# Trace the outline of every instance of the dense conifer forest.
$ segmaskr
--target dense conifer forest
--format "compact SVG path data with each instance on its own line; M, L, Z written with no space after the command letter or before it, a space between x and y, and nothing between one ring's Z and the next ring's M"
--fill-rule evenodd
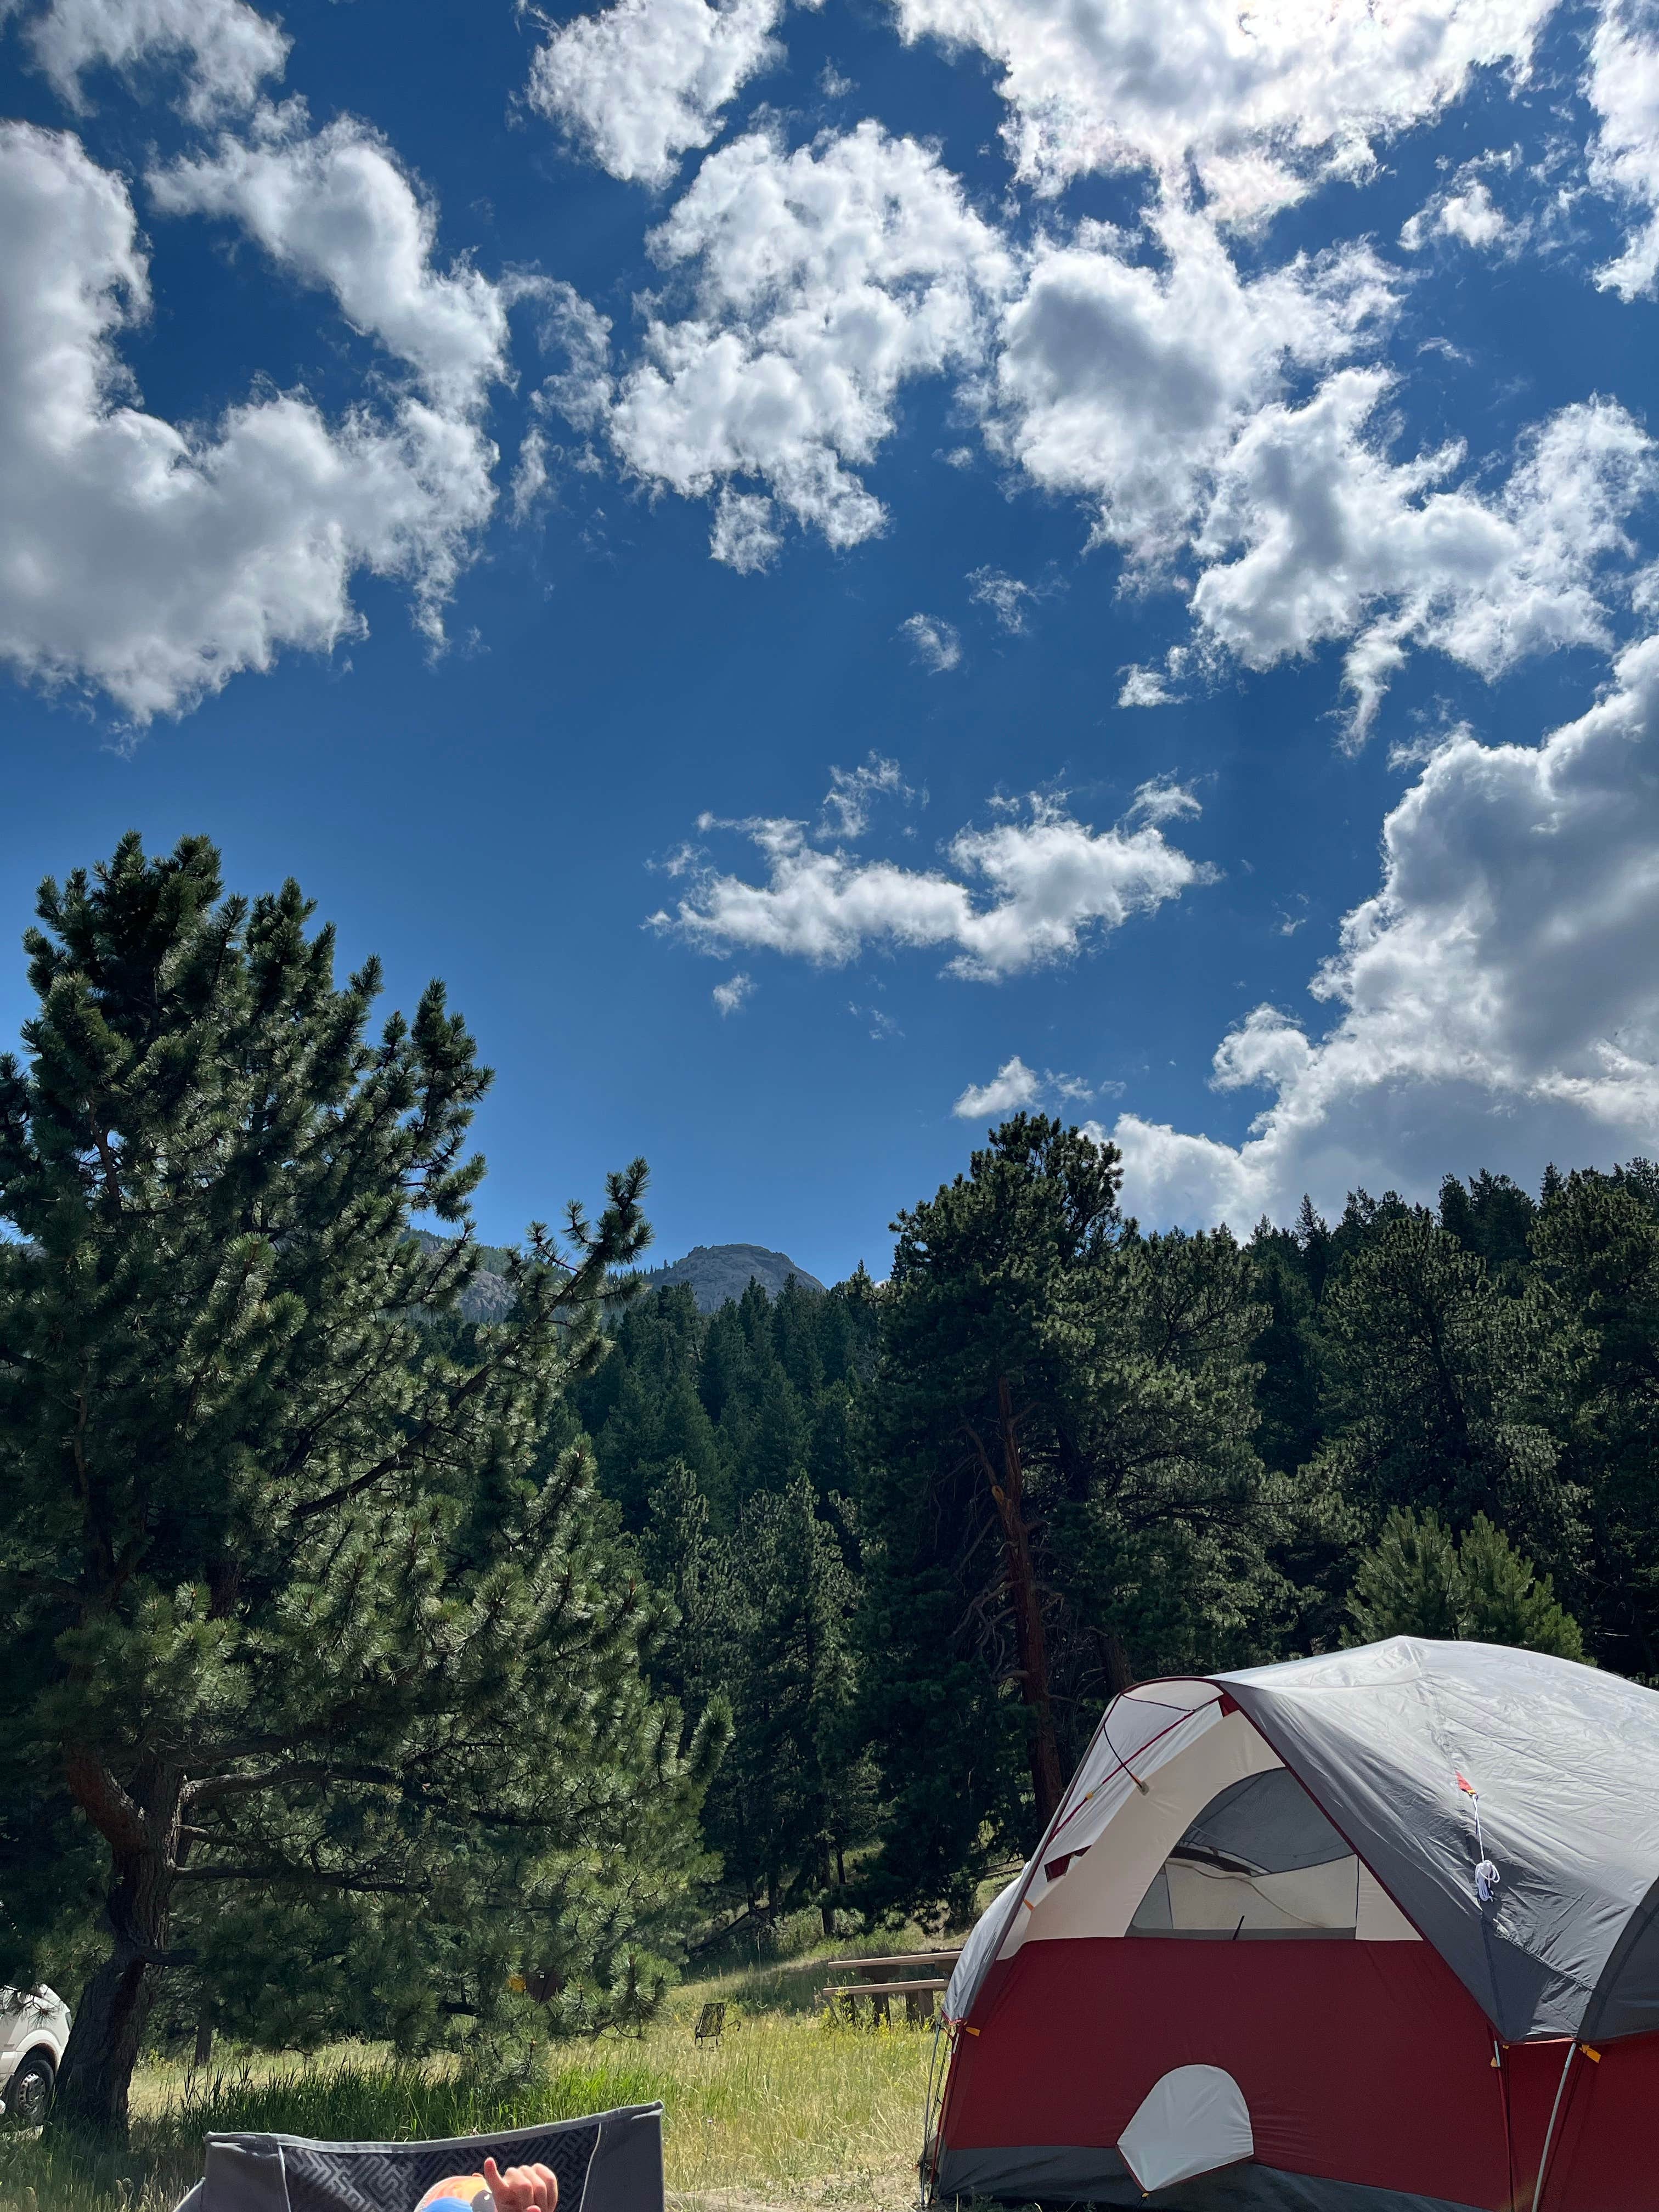
M1612 1172L1549 1173L1536 1198L1501 1176L1446 1176L1435 1208L1357 1191L1334 1222L1304 1204L1295 1224L1192 1235L1146 1233L1120 1212L1112 1156L1057 1122L1021 1115L995 1132L967 1174L901 1217L890 1280L746 1295L700 1317L684 1288L651 1291L621 1318L610 1356L573 1395L623 1542L659 1598L662 1627L648 1669L690 1719L724 1698L735 1733L702 1814L723 1923L800 1909L963 1915L986 1872L1025 1850L1114 1690L1158 1673L1249 1664L1403 1631L1530 1644L1651 1680L1659 1675L1659 1171L1640 1159Z

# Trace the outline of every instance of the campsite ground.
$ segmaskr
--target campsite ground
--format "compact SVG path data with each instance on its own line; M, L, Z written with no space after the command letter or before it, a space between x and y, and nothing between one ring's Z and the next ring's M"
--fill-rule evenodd
M642 2038L556 2047L544 2077L513 2090L480 2091L443 2064L401 2064L392 2052L349 2045L300 2058L229 2057L191 2081L181 2066L148 2065L134 2081L133 2151L125 2157L70 2159L39 2142L0 2138L0 2208L39 2212L168 2212L199 2174L201 2139L210 2130L257 2127L338 2139L447 2135L661 2099L671 2212L902 2212L915 2202L915 2171L931 2034L897 2024L884 2029L826 2021L814 1999L821 1976L809 1954L784 1962L743 1966L680 1986ZM718 2048L696 2048L692 2032L702 2005L713 1999L727 2004L726 2033Z

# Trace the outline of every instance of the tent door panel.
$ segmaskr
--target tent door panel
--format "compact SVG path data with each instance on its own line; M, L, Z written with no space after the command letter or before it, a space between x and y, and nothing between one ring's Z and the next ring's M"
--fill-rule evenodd
M1237 2083L1224 2069L1206 2065L1188 2065L1166 2072L1146 2094L1119 2139L1117 2148L1140 2187L1149 2193L1252 2157L1255 2148L1249 2113Z

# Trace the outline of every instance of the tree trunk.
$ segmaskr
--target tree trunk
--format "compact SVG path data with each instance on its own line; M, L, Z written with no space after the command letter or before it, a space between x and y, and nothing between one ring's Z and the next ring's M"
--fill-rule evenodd
M52 2115L52 2126L126 2141L131 2081L155 1993L155 1975L165 1957L184 1780L177 1774L152 1775L152 1787L134 1796L94 1757L70 1753L65 1765L72 1794L112 1845L112 1866L105 1916L112 1939L110 1955L94 1974L82 1994L59 2075Z
M1013 1614L1023 1694L1030 1718L1029 1763L1038 1820L1045 1829L1059 1807L1064 1786L1052 1709L1044 1626L1023 1508L1023 1465L1006 1377L999 1376L997 1389L1002 1481L992 1479L992 1492L1003 1532L1006 1570Z
M193 2056L191 2063L193 2071L204 2069L210 2063L214 2037L214 2027L208 2018L200 2018L197 2025Z
M126 2141L130 2086L153 1997L154 1966L118 1942L106 1963L96 1971L81 1996L51 2115L54 2127Z
M1109 1701L1135 1686L1129 1663L1127 1653L1121 1636L1115 1628L1103 1630L1097 1626L1092 1633L1105 1684L1106 1695Z

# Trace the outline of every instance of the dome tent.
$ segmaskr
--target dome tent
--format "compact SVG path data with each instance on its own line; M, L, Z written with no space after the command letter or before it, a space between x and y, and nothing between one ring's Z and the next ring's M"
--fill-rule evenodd
M1577 1663L1498 1646L1401 1639L1269 1668L1141 1685L1113 1700L1036 1853L977 1923L945 1998L955 2042L927 2165L934 2194L1139 2204L1146 2194L1188 2212L1532 2208L1542 2212L1659 2212L1659 2164L1647 2137L1659 2093L1659 1694Z

